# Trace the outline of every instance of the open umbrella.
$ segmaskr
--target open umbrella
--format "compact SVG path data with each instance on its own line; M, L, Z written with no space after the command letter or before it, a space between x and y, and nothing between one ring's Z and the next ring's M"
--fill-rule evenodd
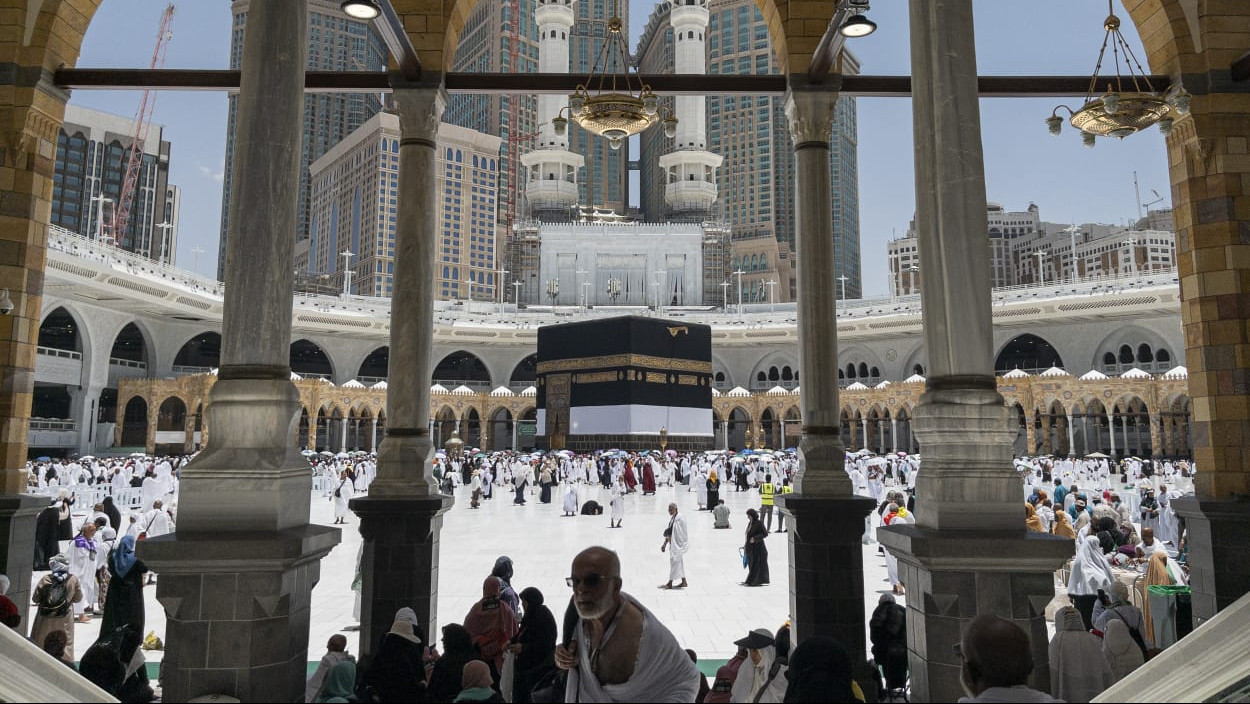
M308 456L316 455L317 453L315 451L306 449L301 451L302 455L307 457Z
M871 466L883 466L887 464L886 458L880 457L874 457L866 460L866 465Z
M335 454L329 451L321 451L319 454L323 456L329 457L333 457L334 455Z
M1104 454L1100 452L1096 452L1085 455L1086 458L1090 458L1103 459L1109 458L1109 455Z
M677 451L671 449L667 449L665 453L667 457L673 457L677 455Z
M350 457L349 453L344 451L341 451L333 456L336 458L339 459L346 459Z
M40 456L35 458L35 461L40 462L50 462L52 457L48 456Z

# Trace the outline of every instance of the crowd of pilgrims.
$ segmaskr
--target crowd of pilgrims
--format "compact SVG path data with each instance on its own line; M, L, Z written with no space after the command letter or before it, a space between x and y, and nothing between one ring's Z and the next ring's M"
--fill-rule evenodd
M1076 551L1052 605L1055 635L1050 644L1051 695L991 677L968 690L968 701L1088 701L1173 641L1158 642L1148 599L1141 598L1151 585L1182 586L1188 583L1184 527L1171 502L1191 489L1195 468L1190 462L1092 457L1083 458L1019 458L1015 464L1025 492L1025 528L1073 539ZM154 695L144 667L143 649L160 643L154 632L144 638L143 588L154 578L135 554L136 541L174 531L178 470L189 458L82 458L28 463L29 491L48 495L50 503L37 517L30 639L74 668L74 623L102 617L99 640L83 651L78 671L124 701L150 701ZM501 556L484 582L482 597L460 623L443 626L441 653L422 631L411 609L401 609L369 661L356 663L343 636L334 636L307 688L306 701L562 701L564 681L552 655L579 625L578 612L571 599L559 629L542 593L534 587L514 591L512 560ZM713 512L718 529L730 526L721 491L760 491L761 511L751 510L745 554L750 558L751 530L771 531L773 494L787 493L799 464L793 452L627 452L614 450L586 454L497 452L435 457L435 475L445 493L468 485L473 509L500 491L520 505L534 494L542 504L557 503L564 516L609 514L612 527L621 525L627 493L655 494L658 486L687 486L701 509ZM850 665L803 666L810 684L823 677L821 687L795 686L797 652L790 654L788 624L777 630L757 629L735 642L738 651L710 684L698 674L695 702L827 701L829 677L852 699L864 699L849 677ZM855 492L879 502L865 524L864 542L873 543L879 526L916 522L914 488L921 457L900 452L880 457L864 451L847 454L845 468ZM906 614L891 594L884 594L869 623L879 697L903 696L907 685ZM320 491L334 503L336 523L345 520L351 496L367 491L377 469L372 454L305 453ZM847 658L838 643L825 639L809 648L826 664ZM6 597L7 579L0 575L0 621L22 631ZM769 583L766 552L750 566L747 585ZM881 548L894 594L904 593L894 557ZM90 507L76 505L80 496L108 487L101 502ZM1016 636L998 623L985 627L1008 642ZM129 505L120 507L113 497L130 488ZM784 532L784 518L778 514L777 532ZM75 513L87 515L75 527Z

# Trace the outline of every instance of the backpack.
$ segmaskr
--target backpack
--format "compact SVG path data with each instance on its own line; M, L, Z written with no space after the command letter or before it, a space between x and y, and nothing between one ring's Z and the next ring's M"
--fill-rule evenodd
M70 606L67 584L68 578L59 581L54 578L44 591L38 604L38 611L41 616L61 618L68 614Z

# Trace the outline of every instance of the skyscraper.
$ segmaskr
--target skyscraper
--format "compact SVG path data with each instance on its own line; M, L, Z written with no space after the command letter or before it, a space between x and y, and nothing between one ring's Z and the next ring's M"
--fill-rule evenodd
M309 0L307 69L311 70L334 71L386 71L388 54L384 42L370 24L347 17L336 0ZM382 106L380 95L354 93L346 94L310 93L304 96L304 120L296 242L302 242L311 236L309 216L309 166L318 158L380 111ZM237 109L237 96L232 94L229 99L218 268L218 278L224 279L228 236ZM240 66L249 0L234 0L232 4L233 18L231 40L230 67L237 70Z
M50 222L87 237L103 239L123 249L171 264L177 225L179 193L177 187L168 183L171 144L163 139L163 126L150 125L144 145L129 221L121 232L112 232L113 219L125 178L126 162L136 126L132 119L70 104L66 106L64 122L58 134L54 171Z
M308 242L309 269L328 274L328 287L368 296L391 296L393 287L395 235L397 217L400 131L398 115L382 111L311 164L311 236ZM446 300L498 300L499 226L497 222L500 138L443 122L436 138L436 163L440 196L438 258L435 281L436 297ZM345 272L350 272L350 282L345 282Z
M732 271L742 270L744 301L794 300L794 170L793 149L781 96L710 96L707 100L707 151L723 156L725 162L717 171L719 197L711 215L729 226L733 243ZM836 276L844 276L847 298L861 296L858 215L856 112L854 98L840 98L831 135L830 166L832 181ZM778 69L767 25L753 0L708 0L709 18L706 37L707 73L725 75L776 74ZM669 217L663 198L666 177L657 164L667 148L661 135L643 133L640 146L640 207L648 220ZM666 3L659 5L645 27L636 52L642 73L672 73L675 42L668 15L671 10ZM859 70L852 57L846 53L847 70ZM729 300L735 302L738 279L733 279Z
M459 72L533 73L538 71L538 27L535 21L536 0L498 0L493 2L478 2L466 21L453 62L453 70ZM506 223L509 213L522 217L526 212L523 196L512 211L513 196L527 181L519 170L519 156L533 148L537 135L535 98L527 95L475 95L454 93L449 96L448 105L443 118L445 122L500 137L502 141L501 153L498 218ZM514 9L517 14L515 67L512 55L513 27L512 21Z

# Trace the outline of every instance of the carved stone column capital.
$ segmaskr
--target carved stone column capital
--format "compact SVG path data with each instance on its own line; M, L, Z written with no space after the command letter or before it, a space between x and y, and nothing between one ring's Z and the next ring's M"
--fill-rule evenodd
M438 127L447 103L447 92L440 82L433 85L426 84L406 86L396 85L393 93L398 110L402 139L409 140L427 141L432 148L437 137Z
M804 144L813 143L828 144L831 132L835 108L839 93L828 88L798 87L793 80L784 97L784 106L791 137L796 150L802 149Z

